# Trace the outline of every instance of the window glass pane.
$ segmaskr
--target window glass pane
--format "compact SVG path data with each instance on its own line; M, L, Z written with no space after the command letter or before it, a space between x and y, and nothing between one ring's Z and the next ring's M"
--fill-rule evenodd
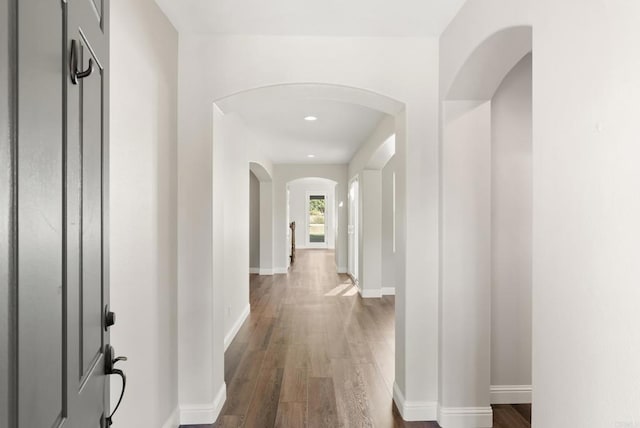
M309 205L308 209L309 215L309 243L325 243L325 195L311 195L309 198Z

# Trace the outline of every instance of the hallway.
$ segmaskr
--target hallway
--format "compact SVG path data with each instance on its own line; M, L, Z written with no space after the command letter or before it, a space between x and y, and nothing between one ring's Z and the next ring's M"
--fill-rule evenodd
M287 275L251 277L251 314L225 354L225 380L227 384L227 401L215 426L220 427L360 427L408 427L439 428L435 422L403 422L391 403L394 374L394 297L362 300L346 275L338 275L335 270L333 250L299 250L295 264ZM511 406L501 406L495 410L496 428L529 428L522 414Z
M405 423L392 409L392 391L394 371L394 297L362 300L346 275L337 275L334 263L334 252L326 250L300 250L288 276L251 276L251 314L225 354L225 379L228 387L227 401L216 426L223 427L336 427L340 426L413 427L438 427L430 423Z

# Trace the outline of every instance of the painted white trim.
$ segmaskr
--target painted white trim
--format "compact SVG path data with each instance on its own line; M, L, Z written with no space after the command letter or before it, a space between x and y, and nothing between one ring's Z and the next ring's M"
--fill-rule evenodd
M249 273L252 274L257 274L263 276L270 276L274 274L272 269L264 268L253 268L253 267L249 269Z
M212 403L208 404L184 405L180 405L180 425L186 425L213 424L217 419L226 400L226 385L223 381L223 383Z
M227 349L250 314L250 304L248 304L240 316L233 325L231 329L227 334L224 339L224 346L225 352Z
M396 291L395 287L383 287L382 290L382 296L395 296Z
M380 289L368 290L370 289L362 289L358 286L358 290L362 298L380 298L384 296L395 296L395 287L384 287Z
M491 404L528 404L532 403L532 385L491 385Z
M393 392L393 399L402 417L406 421L433 421L437 419L438 407L436 402L413 402L407 401L396 383L394 381Z
M458 407L450 408L438 407L438 423L443 428L491 428L493 425L493 412L491 407Z
M359 291L362 298L366 299L371 298L381 298L382 296L382 290L380 289L371 290L358 288Z
M162 426L162 428L179 428L180 422L180 410L179 406L177 406L167 420Z
M284 267L279 267L281 268L275 268L273 269L273 273L274 275L279 274L287 274L288 272L288 268Z
M337 269L337 273L340 274L348 274L348 268L346 267L338 267Z

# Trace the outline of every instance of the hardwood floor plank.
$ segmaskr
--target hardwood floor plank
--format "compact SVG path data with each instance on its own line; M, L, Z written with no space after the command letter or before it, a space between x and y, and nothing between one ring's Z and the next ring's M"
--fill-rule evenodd
M389 389L383 379L379 370L375 364L359 364L358 366L361 371L369 404L370 414L375 427L394 427L394 418L392 412L393 400Z
M242 417L236 416L222 416L222 417L219 422L214 426L217 428L241 428L243 425L243 421Z
M525 420L531 423L531 420L532 408L531 404L515 404L517 405L513 405L513 408L521 414Z
M291 403L295 402L302 403L307 403L308 368L304 367L296 367L287 365L287 366L284 370L280 399L280 403Z
M338 417L334 387L332 378L309 377L308 406L308 428L333 428L341 426Z
M278 408L275 424L275 427L282 428L298 428L307 426L307 415L306 402L289 402L283 403L281 402Z
M223 416L234 416L243 417L247 414L250 403L254 394L257 381L257 379L234 378L231 383L227 385L227 399L223 408L222 413Z
M334 387L337 407L340 420L347 426L360 427L373 427L373 421L371 417L364 379L361 368L350 360L344 359L332 359L332 365L334 373Z
M525 420L523 416L510 405L493 405L494 423L494 428L530 428L530 423Z
M229 347L225 353L225 382L229 383L235 374L238 367L241 361L245 351L248 344L245 342L238 341L234 341Z
M272 369L261 374L258 379L253 397L249 406L249 410L245 419L244 427L249 428L258 428L273 427L275 423L278 407L283 375L283 369Z

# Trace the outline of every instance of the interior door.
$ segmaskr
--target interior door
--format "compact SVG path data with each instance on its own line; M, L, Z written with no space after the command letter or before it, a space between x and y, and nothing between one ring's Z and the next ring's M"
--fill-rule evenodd
M66 251L67 315L67 356L68 418L69 426L78 428L103 427L109 424L108 405L109 393L106 375L113 359L108 342L108 327L114 320L109 317L108 242L108 46L108 0L67 0L66 62L67 76L65 80L66 92L66 115L67 130L65 167Z

